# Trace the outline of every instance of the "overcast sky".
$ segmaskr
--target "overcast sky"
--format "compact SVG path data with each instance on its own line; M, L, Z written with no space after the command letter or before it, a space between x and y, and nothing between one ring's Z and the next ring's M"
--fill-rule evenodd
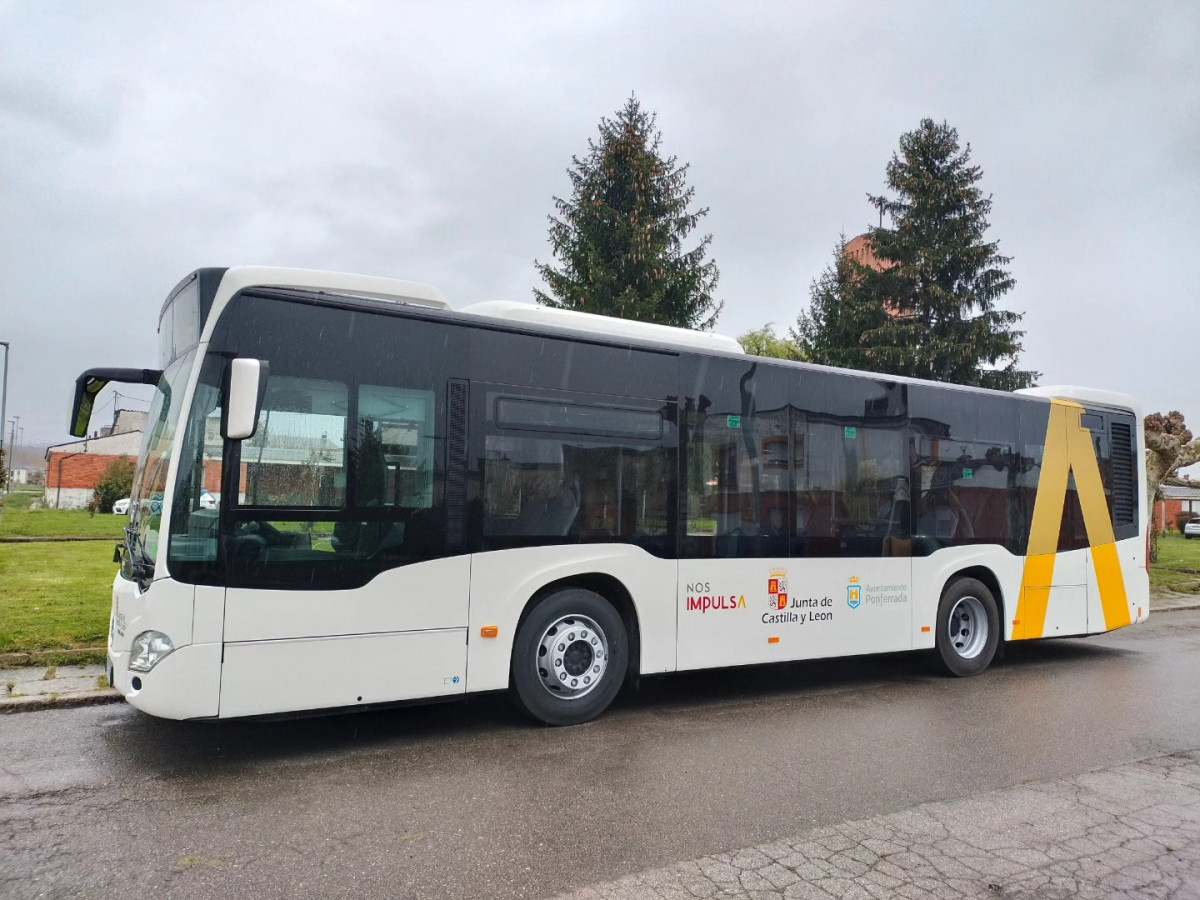
M657 115L666 150L688 163L698 205L706 206L725 309L716 329L734 336L771 320L783 331L794 322L841 232L853 237L874 220L865 194L884 190L884 169L902 134L925 117L947 120L970 145L994 204L989 235L1011 257L1016 286L1003 305L1026 314L1023 366L1042 372L1042 384L1074 383L1135 393L1149 410L1179 408L1200 432L1200 318L1195 273L1200 245L1200 4L1194 3L558 3L61 3L0 1L0 339L12 342L7 417L19 416L26 443L64 441L74 377L87 366L155 366L157 312L170 287L195 267L246 264L301 266L386 275L438 285L456 306L491 299L531 300L535 258L550 259L546 230L553 196L570 192L565 167L633 91Z

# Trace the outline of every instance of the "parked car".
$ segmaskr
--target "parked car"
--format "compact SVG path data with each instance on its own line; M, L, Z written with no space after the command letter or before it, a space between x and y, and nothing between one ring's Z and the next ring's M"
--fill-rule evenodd
M203 489L199 498L199 506L201 509L212 510L217 508L217 502L207 489Z
M130 498L124 498L114 501L112 509L113 514L120 515L127 515L129 512Z
M1200 538L1200 517L1195 517L1184 525L1183 531L1185 538L1189 539Z

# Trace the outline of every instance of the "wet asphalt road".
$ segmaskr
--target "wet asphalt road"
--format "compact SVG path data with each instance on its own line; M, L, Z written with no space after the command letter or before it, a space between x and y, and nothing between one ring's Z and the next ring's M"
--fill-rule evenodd
M0 898L13 897L416 897L539 897L678 860L770 840L805 829L1037 779L1054 778L1200 744L1200 610L1158 614L1149 624L1093 639L1021 645L979 679L949 680L931 674L920 656L898 655L677 676L645 683L596 723L568 730L528 726L497 696L464 703L289 722L191 725L151 719L124 705L12 715L0 719Z

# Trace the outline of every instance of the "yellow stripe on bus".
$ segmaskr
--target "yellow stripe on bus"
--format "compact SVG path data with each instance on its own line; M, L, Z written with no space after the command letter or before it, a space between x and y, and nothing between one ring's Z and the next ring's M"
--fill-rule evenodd
M1042 637L1046 617L1055 559L1055 553L1026 556L1024 575L1013 632L1013 640Z
M1113 629L1129 625L1132 621L1123 576L1115 543L1111 543L1092 549L1092 557L1096 573L1106 629Z
M1101 476L1090 431L1081 426L1082 406L1068 401L1052 400L1041 469L1034 505L1021 589L1013 629L1013 640L1043 637L1069 477L1073 472L1107 629L1120 627L1131 623L1127 596Z

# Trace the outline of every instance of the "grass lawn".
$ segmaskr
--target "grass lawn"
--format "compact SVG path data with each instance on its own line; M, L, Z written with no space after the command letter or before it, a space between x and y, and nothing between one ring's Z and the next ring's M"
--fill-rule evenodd
M117 568L112 560L113 546L106 542L57 542L53 543L11 543L0 545L0 652L24 652L38 650L101 646L105 644L111 600L111 587Z
M1151 566L1150 578L1151 586L1184 593L1200 593L1200 540L1188 540L1177 534L1168 534L1159 538L1159 561Z
M40 493L14 492L5 498L0 508L0 537L111 537L115 540L121 539L123 527L128 524L128 517L109 514L91 514L85 510L29 509L31 501L40 497Z
M41 487L34 489L27 489L17 488L7 495L0 493L0 509L28 509L33 502L41 498L44 492Z

